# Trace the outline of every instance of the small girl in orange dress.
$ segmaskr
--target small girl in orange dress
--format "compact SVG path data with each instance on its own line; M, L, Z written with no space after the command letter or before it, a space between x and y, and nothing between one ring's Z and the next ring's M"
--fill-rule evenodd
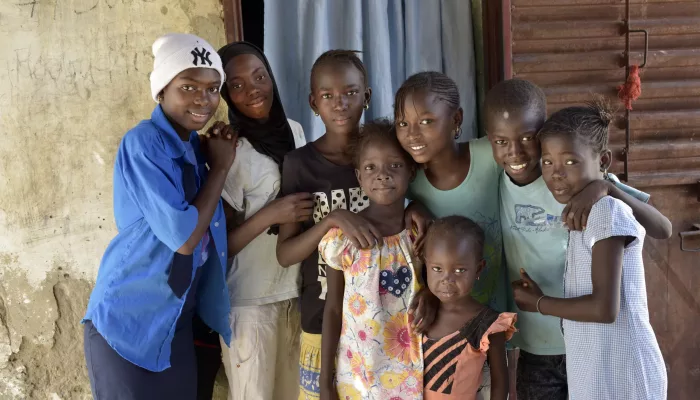
M470 294L473 286L485 264L483 257L484 231L467 217L451 216L436 220L429 229L425 241L424 253L428 287L441 301L435 322L427 331L422 340L424 364L424 400L440 400L457 399L464 400L488 398L495 400L506 400L508 395L508 376L505 344L515 331L516 313L499 313L477 302ZM487 361L492 375L490 385L482 385L482 370Z

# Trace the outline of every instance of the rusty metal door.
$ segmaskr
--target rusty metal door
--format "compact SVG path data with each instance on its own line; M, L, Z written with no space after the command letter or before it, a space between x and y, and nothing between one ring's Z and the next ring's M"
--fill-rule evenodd
M647 238L645 245L645 263L650 317L666 362L669 379L669 400L700 399L700 251L700 231L700 205L700 0L503 0L505 74L530 80L541 86L547 95L550 112L591 99L591 93L604 94L621 107L610 137L615 156L613 171L634 186L650 193L653 204L671 220L674 230L673 237L665 242ZM624 83L629 65L641 65L646 57L646 65L641 69L642 95L633 105L633 110L627 114L617 96L617 86Z

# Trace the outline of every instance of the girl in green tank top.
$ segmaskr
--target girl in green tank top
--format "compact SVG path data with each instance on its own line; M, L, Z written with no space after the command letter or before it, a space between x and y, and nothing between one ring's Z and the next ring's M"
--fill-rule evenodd
M466 217L474 221L484 230L486 238L484 252L486 265L472 291L472 296L480 302L500 311L506 311L506 278L502 261L502 244L499 205L498 178L502 171L493 158L490 144L486 138L473 140L466 143L457 142L462 133L463 111L460 107L460 96L455 82L444 74L437 72L422 72L409 77L397 92L395 100L395 116L398 138L404 148L422 167L410 187L408 195L411 200L418 201L437 217L456 215Z

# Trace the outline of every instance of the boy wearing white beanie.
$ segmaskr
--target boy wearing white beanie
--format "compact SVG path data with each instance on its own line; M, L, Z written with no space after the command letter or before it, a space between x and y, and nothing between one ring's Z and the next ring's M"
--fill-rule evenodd
M226 222L220 197L227 173L235 158L235 134L219 124L209 131L207 146L201 146L197 130L203 129L218 107L224 74L219 56L207 42L197 36L186 34L169 34L157 39L153 45L154 69L150 77L152 96L158 103L149 120L143 121L126 133L119 146L114 169L114 212L118 233L105 251L84 320L85 353L94 399L172 399L195 400L197 396L197 372L192 322L196 317L221 335L226 343L230 342L229 297L225 282L227 251Z
M185 128L185 132L202 129L213 115L219 103L220 97L219 92L225 79L225 75L220 57L210 44L197 36L189 34L174 33L162 36L155 41L152 47L154 58L154 67L150 76L151 88L151 94L154 100L160 102L167 116L175 120L175 129ZM173 96L165 96L169 93Z

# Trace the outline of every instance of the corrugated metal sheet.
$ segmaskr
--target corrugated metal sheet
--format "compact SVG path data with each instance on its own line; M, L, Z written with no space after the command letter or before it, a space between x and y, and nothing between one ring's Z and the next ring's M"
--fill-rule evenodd
M611 147L616 155L612 172L623 173L627 126L630 134L630 149L628 155L629 183L652 194L653 204L672 221L674 229L672 240L645 240L644 254L649 312L669 373L668 400L700 399L700 267L700 252L689 252L687 248L700 248L700 235L686 235L685 251L681 250L680 232L692 232L692 225L700 222L700 80L700 0L630 0L630 30L645 29L650 33L646 67L642 71L642 95L627 118L623 106L617 98L617 87L626 80L626 0L501 0L511 14L510 25L505 24L504 40L509 40L512 50L503 58L511 60L513 76L530 80L541 86L547 94L550 112L589 100L593 93L603 94L620 106L618 118L611 131ZM635 32L630 38L630 64L642 64L644 50L644 36Z
M616 87L625 81L625 0L511 0L511 7L513 76L530 80L543 87L548 97L550 112L588 100L593 92L603 94L620 106L619 117L611 131L611 146L615 151L614 172L622 173L626 123L630 123L631 143L629 158L629 182L640 187L697 183L700 178L700 1L634 0L630 2L631 29L646 29L649 33L648 63L642 71L643 94L635 104L629 121L625 121L622 104L616 98ZM630 64L641 64L644 50L643 34L631 34Z

